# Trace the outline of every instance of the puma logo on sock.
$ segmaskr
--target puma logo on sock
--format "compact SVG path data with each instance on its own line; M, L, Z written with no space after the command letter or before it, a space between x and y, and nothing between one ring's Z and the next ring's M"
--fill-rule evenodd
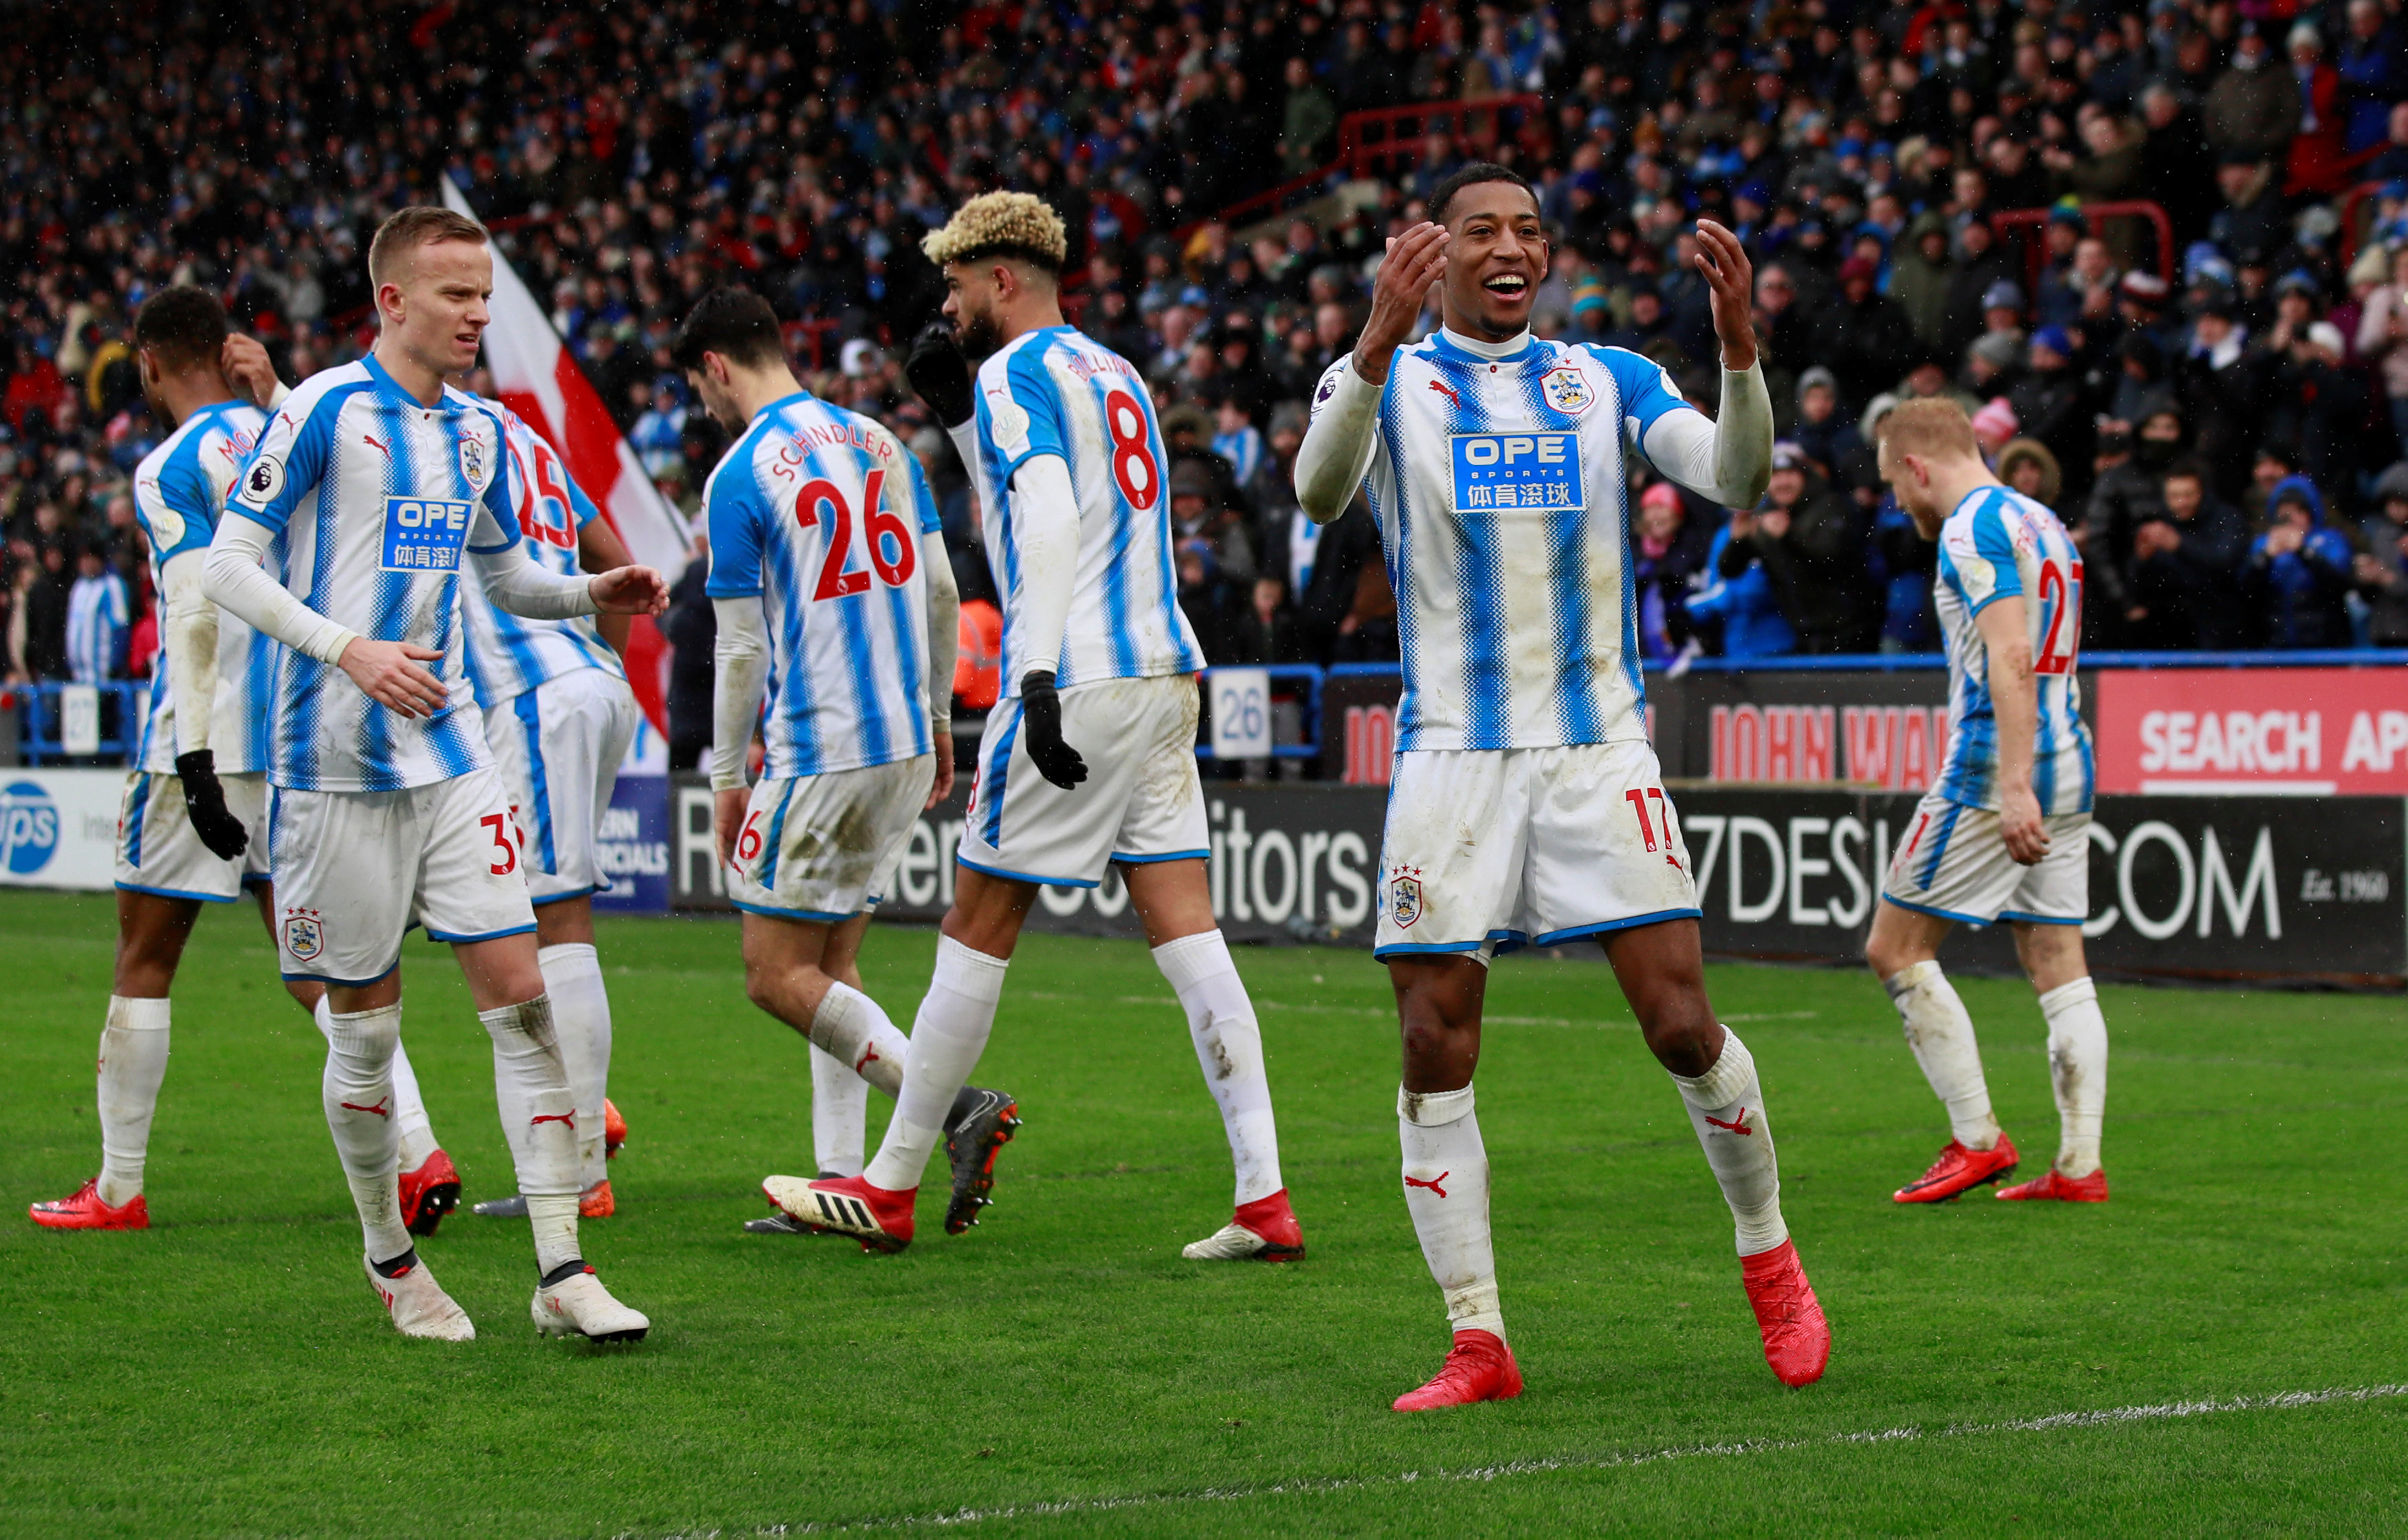
M373 1105L361 1105L346 1101L338 1103L342 1109L372 1114L383 1117L390 1118L390 1113L384 1103L389 1097Z
M1448 1196L1441 1185L1451 1175L1451 1172L1441 1172L1438 1178L1427 1181L1424 1181L1407 1176L1403 1178L1406 1187L1422 1187L1432 1191L1440 1199L1444 1199Z
M1727 1123L1705 1115L1704 1120L1713 1126L1742 1136L1752 1136L1755 1130L1746 1125L1747 1110L1742 1105L1735 1120Z

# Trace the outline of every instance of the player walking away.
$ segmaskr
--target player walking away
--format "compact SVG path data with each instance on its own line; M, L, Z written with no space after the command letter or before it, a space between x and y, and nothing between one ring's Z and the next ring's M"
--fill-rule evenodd
M369 273L381 327L372 354L304 381L268 423L213 538L204 577L208 597L284 644L276 677L269 823L282 974L327 984L332 1015L322 1104L362 1220L369 1281L404 1333L466 1341L474 1329L415 1254L397 1202L399 1150L392 1072L401 1018L400 941L410 923L454 945L473 1000L494 1042L498 1101L533 1226L540 1281L530 1308L540 1330L617 1341L641 1337L649 1321L609 1296L579 1251L577 1118L537 957L536 930L506 789L493 765L464 665L457 579L466 562L502 609L537 617L660 611L666 592L658 573L630 567L590 579L562 578L525 560L505 492L501 421L482 404L442 382L474 362L488 316L492 265L482 226L441 209L409 208L385 221L370 246ZM286 540L283 585L260 571L260 559L280 534Z
M1473 1105L1487 961L1498 949L1593 938L1602 945L1652 1050L1672 1076L1735 1219L1743 1279L1772 1369L1791 1386L1817 1379L1828 1357L1828 1331L1782 1218L1775 1149L1750 1052L1715 1018L1703 986L1696 890L1687 855L1645 730L1640 657L1630 618L1625 439L1667 477L1718 503L1752 507L1769 481L1772 421L1749 317L1750 263L1734 237L1704 221L1698 235L1724 363L1719 422L1687 406L1660 367L1627 351L1536 340L1527 330L1532 297L1550 263L1534 192L1516 172L1484 163L1462 168L1432 191L1427 222L1390 242L1362 338L1322 379L1295 472L1300 504L1318 522L1334 520L1366 486L1398 601L1404 686L1383 857L1382 906L1375 954L1389 964L1404 1049L1398 1108L1405 1201L1454 1328L1454 1346L1439 1375L1394 1403L1402 1412L1513 1396L1523 1381L1503 1332L1491 1242L1488 1164ZM1407 347L1428 288L1441 280L1442 329Z
M2067 532L2046 507L2000 484L1983 464L1970 424L1955 403L1938 399L1902 403L1883 424L1879 467L1922 535L1939 542L1938 613L1949 649L1950 727L1946 762L1891 862L1867 945L1866 957L1897 1006L1909 1044L1950 1118L1953 1137L1926 1173L1893 1194L1899 1203L1944 1202L2013 1172L2019 1155L1993 1115L1971 1021L1936 957L1953 925L2008 922L2048 1026L2049 1065L2061 1124L2058 1154L2047 1173L1997 1193L2001 1200L2107 1201L2108 1187L2100 1158L2108 1036L2083 950L2095 769L2075 674L2084 565Z
M1145 383L1130 364L1063 324L1057 284L1067 243L1059 216L1032 195L998 193L971 199L923 245L949 285L944 310L971 352L987 354L973 383L959 346L942 325L922 334L906 367L914 388L948 427L977 481L987 549L1003 603L1006 696L988 717L959 850L955 899L942 925L934 976L916 1020L898 1104L877 1156L860 1177L818 1182L788 1200L789 1213L890 1251L910 1244L915 1191L945 1112L984 1048L1014 943L1040 884L1093 887L1117 861L1158 965L1180 997L1207 1083L1220 1107L1235 1166L1235 1217L1218 1232L1184 1248L1189 1259L1297 1259L1304 1245L1280 1174L1276 1132L1255 1015L1213 919L1203 862L1210 842L1194 755L1202 653L1177 605L1160 436ZM1076 743L1096 756L1093 780Z
M140 1230L150 1225L143 1181L149 1134L169 1055L171 983L203 904L230 903L249 888L274 933L265 837L268 695L275 643L218 609L204 594L201 572L224 498L267 418L237 387L275 386L265 351L251 338L230 337L223 307L207 291L181 285L153 294L136 314L135 339L145 398L172 433L136 468L136 512L147 541L164 623L148 717L122 803L117 856L119 944L96 1078L104 1159L100 1174L66 1199L32 1205L31 1217L48 1229ZM304 1009L322 1015L322 984L296 979L286 986Z
M708 586L717 621L713 778L717 843L741 921L748 998L810 1040L815 1153L821 1174L857 1175L862 1169L868 1087L898 1094L910 1044L862 986L856 958L874 910L891 885L918 813L950 792L953 770L950 716L957 600L935 504L916 460L876 421L814 398L793 377L771 308L752 292L725 287L706 295L681 328L671 351L706 407L736 439L704 490L712 563ZM1015 1101L1002 1092L963 1087L943 1123L956 1173L948 1230L968 1229L991 1185L994 1157L1017 1126ZM806 1179L772 1174L763 1188L780 1214L747 1223L751 1231L801 1233L816 1231L780 1201L804 1187ZM746 764L756 720L762 721L767 757L761 781L747 791Z
M606 1095L612 1033L610 1011L595 942L591 898L609 885L600 867L598 826L637 727L638 712L619 654L629 624L624 617L523 618L498 607L480 584L462 588L468 676L482 712L486 742L508 792L537 926L537 957L576 1108L581 1218L609 1217L616 1209L605 1164L624 1138L624 1126ZM502 423L507 497L527 561L566 580L629 566L630 554L548 443L505 405L483 403ZM438 1151L414 1078L397 1072L395 1112L401 1130L405 1214L409 1210L409 1174ZM480 1216L526 1217L523 1194L477 1203Z

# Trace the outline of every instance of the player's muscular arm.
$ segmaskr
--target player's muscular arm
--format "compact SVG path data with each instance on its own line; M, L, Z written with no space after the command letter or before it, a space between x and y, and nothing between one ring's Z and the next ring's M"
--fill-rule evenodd
M927 804L931 808L950 795L954 776L953 754L950 722L953 678L958 649L959 597L941 532L931 531L921 535L921 569L926 575L928 601L928 670L926 693L937 770Z
M579 531L580 568L591 574L604 574L633 564L632 555L607 520L597 517L588 520ZM597 618L597 627L606 641L618 653L624 655L632 624L632 615L606 612Z
M1375 288L1372 310L1349 361L1326 382L1326 398L1319 402L1295 465L1295 484L1300 505L1316 523L1326 524L1342 515L1375 458L1377 407L1396 350L1409 339L1430 287L1443 273L1448 232L1441 226L1425 223L1390 240Z
M716 621L713 742L709 769L714 792L714 830L722 865L731 864L748 798L746 780L747 761L768 669L769 649L764 607L757 594L713 599Z
M1985 647L1987 681L1996 719L1997 766L2001 836L2011 856L2021 864L2035 864L2047 855L2050 842L2032 786L2037 728L2036 684L2023 598L2012 595L1991 600L1975 619Z

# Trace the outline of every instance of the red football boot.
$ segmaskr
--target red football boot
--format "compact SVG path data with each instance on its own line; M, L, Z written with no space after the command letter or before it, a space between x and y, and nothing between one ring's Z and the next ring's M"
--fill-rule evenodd
M29 1215L37 1225L55 1230L125 1231L148 1230L149 1224L146 1197L138 1193L121 1207L108 1207L97 1197L96 1178L88 1181L72 1195L61 1200L38 1202L29 1206Z
M1423 1386L1395 1400L1393 1409L1399 1412L1414 1412L1517 1397L1523 1390L1523 1380L1509 1346L1498 1335L1483 1330L1460 1330L1454 1333L1453 1346L1439 1374Z
M462 1186L458 1173L446 1153L437 1147L416 1171L400 1173L398 1179L399 1208L408 1232L420 1236L433 1236L443 1217L457 1206Z
M807 1179L774 1175L764 1180L763 1190L771 1204L815 1233L840 1233L859 1240L865 1251L898 1252L911 1244L917 1187L896 1192L871 1186L862 1177Z
M582 1191L580 1201L580 1215L581 1218L594 1219L611 1217L615 1213L615 1201L608 1177Z
M1990 1151L1974 1151L1953 1139L1921 1177L1894 1192L1894 1201L1900 1203L1926 1203L1951 1201L1971 1187L2002 1179L2014 1170L2020 1159L2012 1140L2002 1132L1996 1146Z
M1259 1259L1270 1262L1301 1259L1305 1254L1300 1227L1293 1212L1285 1187L1237 1208L1231 1223L1211 1236L1183 1247L1182 1256L1188 1259Z
M1823 1374L1830 1354L1830 1332L1826 1318L1791 1242L1786 1241L1774 1249L1742 1259L1744 1288L1759 1325L1767 1361L1783 1383L1794 1388L1813 1383Z
M606 1097L604 1110L606 1149L606 1160L614 1159L627 1139L628 1131L627 1124L614 1103Z
M2109 1197L2108 1185L2102 1168L2078 1179L2063 1176L2052 1168L2035 1180L2002 1188L1994 1195L2001 1201L2026 1201L2047 1200L2079 1202L2105 1202Z

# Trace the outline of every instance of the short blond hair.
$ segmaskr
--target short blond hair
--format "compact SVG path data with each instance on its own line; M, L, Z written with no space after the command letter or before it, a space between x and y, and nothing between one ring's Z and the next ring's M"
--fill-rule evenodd
M1910 453L1925 456L1979 456L1979 449L1971 425L1958 401L1944 396L1900 401L1883 418L1878 429L1879 446L1891 454Z
M443 207L411 206L396 212L380 223L370 244L367 264L372 288L380 287L392 277L404 258L422 246L457 239L484 245L490 239L488 231L480 222Z
M930 262L940 268L953 263L974 262L988 257L1017 257L1057 275L1068 260L1068 237L1064 223L1053 209L1031 194L995 191L968 200L941 229L929 233L923 240L923 251Z

